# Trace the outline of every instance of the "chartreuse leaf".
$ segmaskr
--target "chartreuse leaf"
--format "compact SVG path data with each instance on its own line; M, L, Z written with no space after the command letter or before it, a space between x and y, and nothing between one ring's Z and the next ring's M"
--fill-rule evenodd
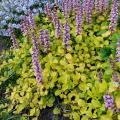
M73 115L73 119L76 120L80 120L80 114L77 112L73 112L72 115Z
M105 81L101 82L103 83L99 83L99 88L98 88L100 93L104 93L107 89L108 85L107 87L107 82Z
M36 111L34 107L33 109L30 109L30 116L34 116Z
M15 113L19 114L26 106L24 104L20 104L16 106L16 110Z
M79 43L82 41L82 35L78 35L76 38L76 42Z
M116 95L115 101L117 108L120 109L120 95L118 95L117 97Z
M73 63L72 62L73 59L71 54L69 53L65 55L65 57L69 63Z
M110 93L116 91L116 85L111 82L109 84L109 89L108 90Z
M55 109L54 107L53 113L56 114L60 114L60 108L56 107Z
M83 120L89 120L89 117L87 116L82 115L84 116L80 119Z
M109 31L108 31L102 34L103 39L104 38L110 36L111 32Z
M101 104L98 100L94 100L93 98L92 102L91 102L93 107L95 108L99 108L101 105Z

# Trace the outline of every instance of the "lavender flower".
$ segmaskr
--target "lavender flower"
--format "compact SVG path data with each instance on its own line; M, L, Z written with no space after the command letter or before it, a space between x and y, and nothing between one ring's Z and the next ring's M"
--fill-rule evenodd
M105 107L108 109L112 109L113 111L114 107L114 97L108 94L107 94L103 96L105 104Z
M107 10L107 9L109 6L109 0L104 0L103 9L103 10Z
M27 36L29 31L29 21L27 16L25 16L21 23L21 30L24 36Z
M95 8L96 12L100 12L99 11L100 3L99 5L100 1L101 0L95 0Z
M81 34L82 30L82 24L83 20L82 16L83 16L82 6L76 6L76 18L75 16L76 23L76 27L77 31L76 31L78 35Z
M40 30L40 38L39 36L41 46L45 45L44 44L44 30Z
M8 31L11 37L12 42L13 46L14 49L15 47L15 49L19 47L16 37L12 28L10 26L8 30Z
M69 47L69 44L68 43L70 39L70 28L68 22L67 20L64 26L64 35L63 42L66 47Z
M82 8L84 13L86 12L86 1L88 0L83 0L82 4Z
M115 60L114 59L110 59L110 62L113 72L115 68Z
M70 12L73 8L73 6L74 0L68 0L68 11Z
M75 13L78 6L79 8L80 6L80 0L73 0L73 7Z
M117 62L120 62L120 39L117 44L117 48L116 55Z
M59 21L58 21L55 26L55 37L58 38L61 36L61 29L62 27Z
M54 26L58 23L59 19L58 20L57 10L54 10L52 14L52 21L54 25Z
M50 4L48 2L45 6L45 13L50 19L51 15L51 11Z
M39 53L39 50L37 40L34 32L33 31L31 36L33 45L33 46L36 51L36 55L40 54Z
M91 23L92 9L93 11L94 4L94 0L86 0L86 6L85 10L86 14L86 21L87 23Z
M58 18L57 11L55 9L52 14L53 22L55 30L55 35L57 38L60 37L61 33L61 26L60 22Z
M42 82L42 76L41 67L39 63L37 51L36 53L36 48L37 47L33 46L32 60L32 61L34 73L36 77L36 81L37 79L39 84L40 83Z
M109 28L113 33L116 29L118 17L118 1L117 0L113 0L111 13L110 14L110 23Z
M32 31L36 30L35 29L35 22L31 11L30 10L28 14L29 18L29 23Z
M119 83L119 76L117 72L113 72L113 73L112 77L114 82Z
M49 35L48 30L45 30L44 33L44 52L47 52L49 48L50 45L49 40Z
M69 15L68 14L69 10L68 6L69 8L68 3L68 1L66 1L64 0L62 5L62 9L65 19L68 19Z
M99 11L101 12L107 9L109 2L108 0L99 0Z
M40 38L41 46L45 47L44 48L44 52L48 52L49 46L50 48L49 35L48 30L41 30L40 33Z

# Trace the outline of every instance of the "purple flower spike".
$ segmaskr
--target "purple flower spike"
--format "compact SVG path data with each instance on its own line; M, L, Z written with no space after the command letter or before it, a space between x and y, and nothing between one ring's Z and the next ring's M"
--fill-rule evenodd
M95 0L95 8L96 12L100 13L98 12L105 12L103 11L107 9L109 4L109 0Z
M92 9L93 11L94 5L94 0L86 0L86 6L85 10L86 14L86 21L87 23L91 23Z
M95 8L96 12L100 12L99 11L100 3L99 5L100 1L101 0L95 0Z
M44 52L48 52L49 46L50 48L49 38L49 34L48 30L45 30L44 33Z
M52 19L54 26L58 23L59 19L58 18L57 10L54 10L52 14Z
M107 0L99 0L99 11L102 12L108 8L109 1Z
M13 48L16 49L19 47L16 37L12 28L10 26L8 30L8 31L11 37Z
M55 31L55 37L58 38L61 36L61 29L62 27L59 21L58 22L57 24L56 22Z
M68 0L68 11L70 12L73 8L73 2L75 1L71 0Z
M70 39L70 28L68 23L67 20L64 26L64 35L63 42L66 47L69 47L69 44L68 43Z
M80 35L82 31L82 24L83 20L82 16L83 16L82 6L76 6L76 18L75 16L76 22L76 28L77 32L76 30L78 36L79 35Z
M112 78L114 82L119 83L119 74L117 72L113 72Z
M25 16L21 23L21 30L24 36L27 36L29 33L29 21L27 16Z
M45 7L45 14L49 17L51 17L51 11L50 4L48 2Z
M33 46L32 60L32 61L34 73L36 77L36 79L38 82L39 83L43 82L42 81L42 76L41 67L39 63L37 51L36 53L36 48L37 47Z
M40 30L40 39L39 37L40 41L40 43L43 47L44 43L44 30Z
M110 16L110 22L109 29L113 32L116 30L118 17L118 1L117 0L113 0L111 13Z
M114 110L114 97L108 94L107 94L103 96L105 104L105 106L107 109L111 109Z
M39 54L39 50L38 45L35 34L34 35L34 31L31 36L32 37L32 41L34 49L36 50L36 54L38 55Z
M86 12L86 1L88 0L83 0L82 4L82 8L84 13Z
M28 14L29 18L29 23L32 31L36 30L35 29L35 23L34 18L31 11L30 10Z
M68 14L69 11L68 6L68 2L67 1L63 1L62 8L62 9L65 19L68 19L69 15Z
M49 38L49 34L48 30L41 30L40 33L40 38L41 46L44 47L44 52L48 52L48 50L50 46Z
M58 18L57 11L55 9L52 14L52 17L55 30L55 37L59 38L61 34L61 29L62 27L60 22Z

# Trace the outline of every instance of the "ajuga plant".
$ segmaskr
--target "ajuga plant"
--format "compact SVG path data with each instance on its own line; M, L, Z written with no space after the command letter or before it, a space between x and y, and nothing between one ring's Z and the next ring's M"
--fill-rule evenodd
M6 83L3 100L5 98L6 103L0 105L1 113L0 111L1 116L4 112L12 113L12 115L19 115L26 116L28 119L37 120L41 119L41 114L43 110L48 109L52 109L54 114L52 117L53 120L58 116L62 116L66 117L71 120L94 120L92 119L101 120L120 120L120 48L120 29L117 25L117 21L119 17L119 9L118 5L117 0L113 1L101 0L96 1L92 0L85 0L81 1L77 0L66 0L62 2L62 9L58 9L60 8L55 6L51 10L48 3L45 8L46 13L45 17L42 18L40 23L36 24L39 19L38 16L34 18L30 10L28 14L22 22L23 42L19 42L18 47L12 48L3 56L5 56L0 63L0 84L1 86Z

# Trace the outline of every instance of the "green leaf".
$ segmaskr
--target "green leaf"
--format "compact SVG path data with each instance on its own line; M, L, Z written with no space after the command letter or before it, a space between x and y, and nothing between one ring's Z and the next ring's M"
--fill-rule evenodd
M31 109L30 110L30 116L33 116L35 113L35 108Z
M53 113L55 114L59 114L60 112L60 108L54 108Z
M107 85L106 81L103 81L103 82L99 84L99 88L98 88L100 93L104 93L107 89L108 86Z
M77 37L76 35L76 41L77 43L81 43L82 39L82 35L78 35Z

